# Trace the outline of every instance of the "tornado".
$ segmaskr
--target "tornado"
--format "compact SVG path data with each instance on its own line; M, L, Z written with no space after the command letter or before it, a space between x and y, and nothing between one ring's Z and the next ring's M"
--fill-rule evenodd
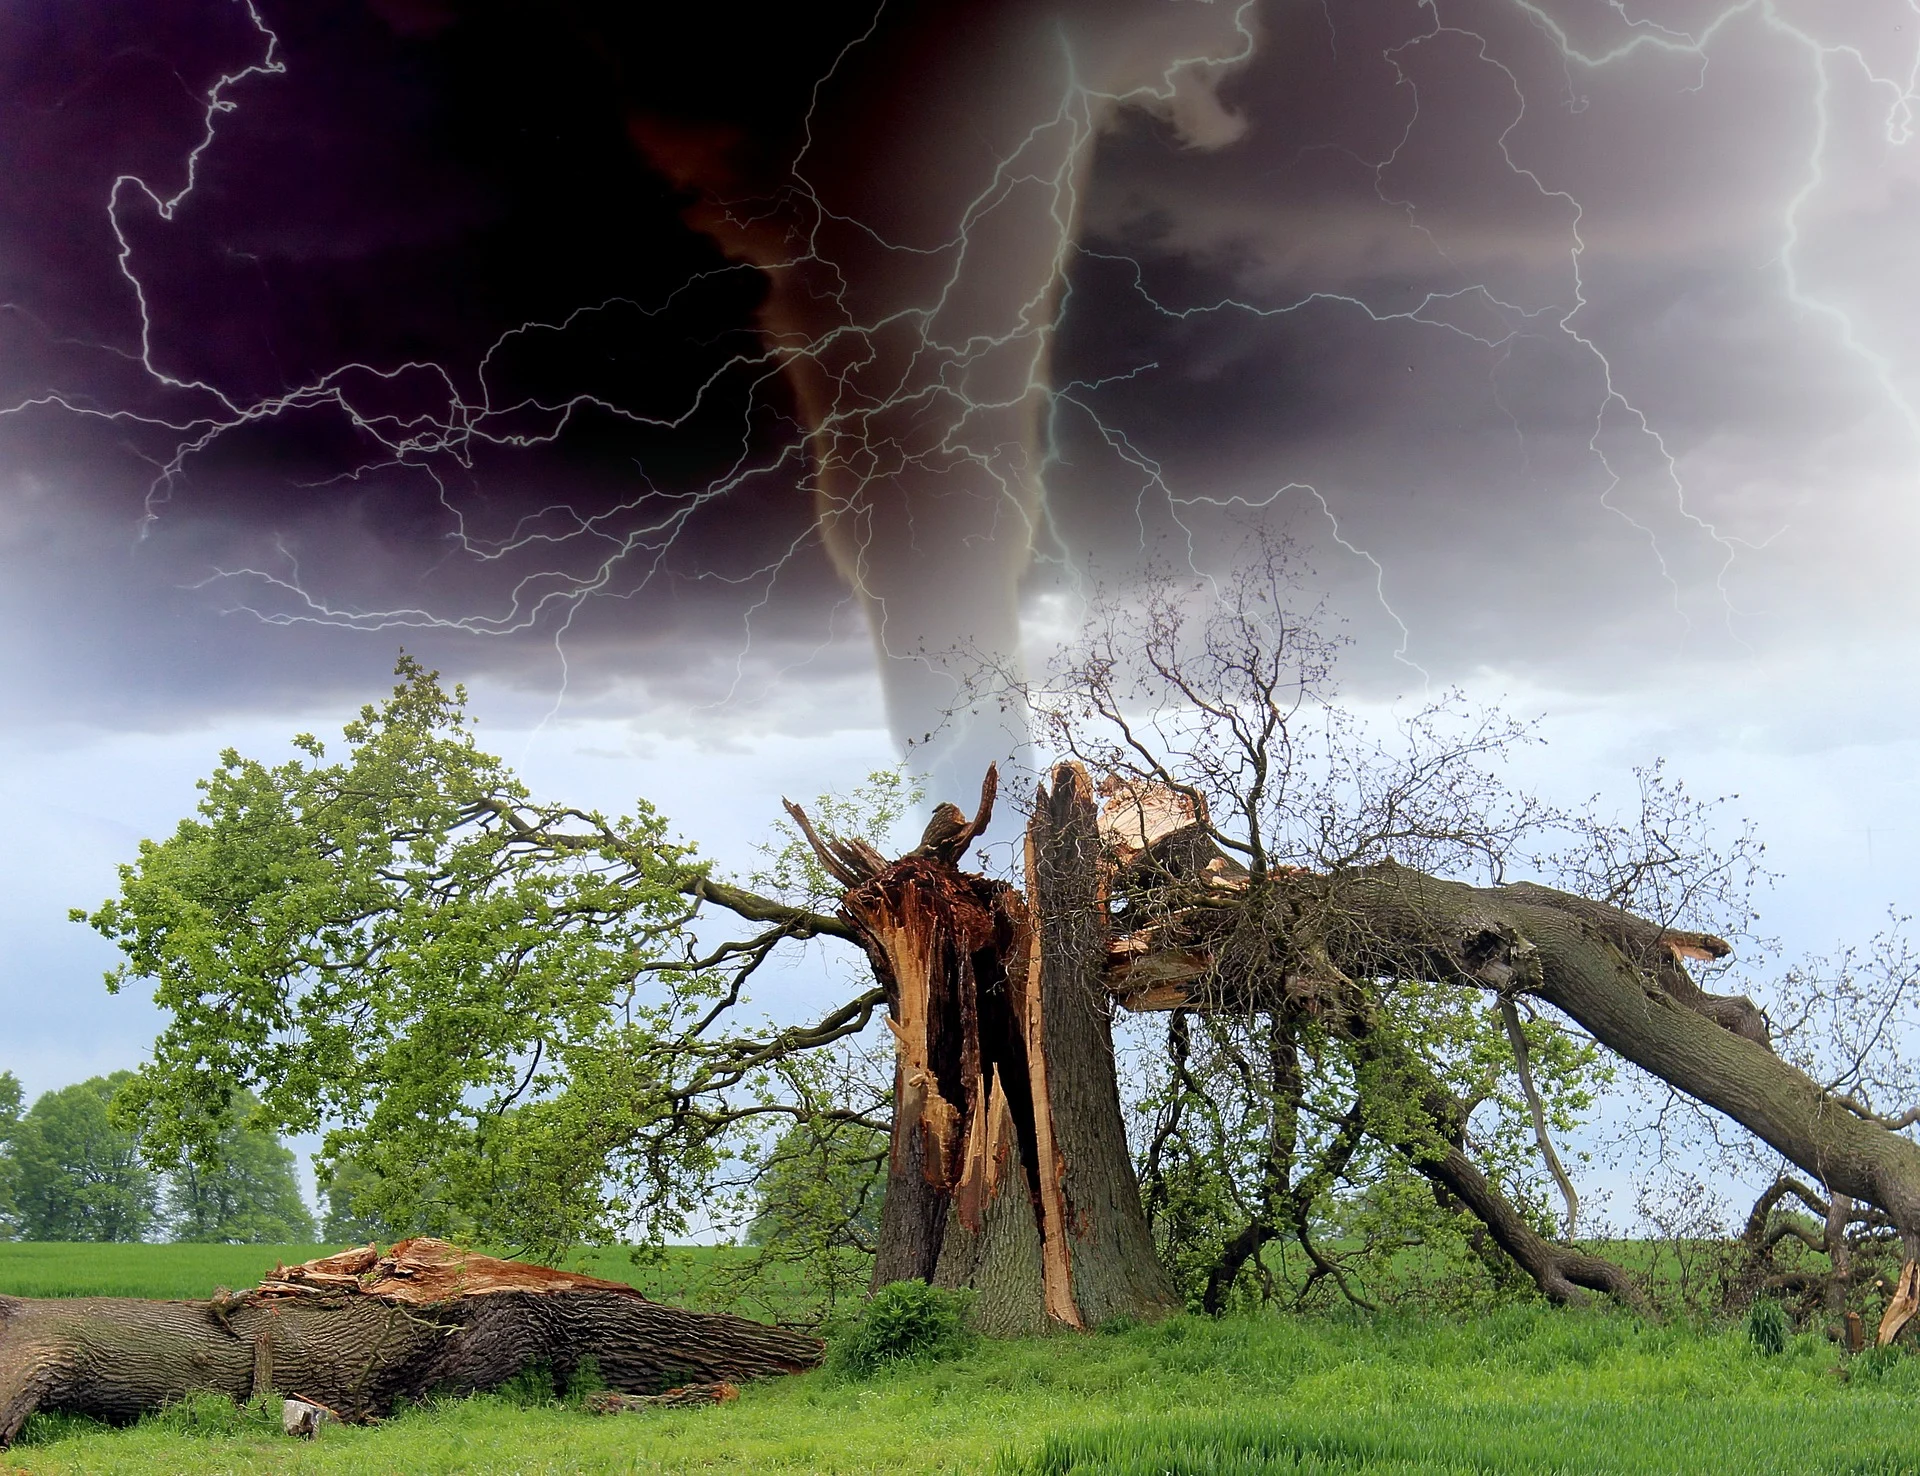
M1215 87L1254 47L1251 0L1076 0L1053 3L975 3L883 7L818 82L788 158L770 166L763 141L643 119L635 135L660 169L697 198L687 217L732 256L760 266L771 282L758 326L789 382L809 444L807 482L824 548L866 612L892 736L935 800L970 797L990 762L1024 761L1030 739L1018 689L1024 678L1019 592L1045 523L1051 348L1081 216L1082 193L1101 131L1129 106L1161 114L1189 147L1220 147L1242 130Z

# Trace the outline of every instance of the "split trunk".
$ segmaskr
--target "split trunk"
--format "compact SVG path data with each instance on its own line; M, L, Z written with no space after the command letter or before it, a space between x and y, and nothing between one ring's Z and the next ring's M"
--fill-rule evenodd
M890 864L865 847L807 833L824 861L848 887L842 906L887 993L897 1051L895 1120L874 1285L910 1278L977 1291L975 1319L987 1331L1006 1335L1165 1316L1178 1301L1152 1246L1127 1145L1117 1088L1105 972L1109 945L1103 859L1093 790L1082 768L1066 764L1039 790L1026 838L1026 892L959 869L958 861L990 819L997 781L991 772L971 822L950 804L939 807L920 848Z

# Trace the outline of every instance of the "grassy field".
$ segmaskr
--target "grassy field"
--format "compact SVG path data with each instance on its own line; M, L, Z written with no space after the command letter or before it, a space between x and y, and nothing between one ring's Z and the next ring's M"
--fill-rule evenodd
M295 1263L331 1253L345 1247L312 1245L76 1244L18 1242L0 1244L0 1294L32 1297L133 1296L172 1299L206 1298L219 1285L235 1290L255 1285L280 1262ZM621 1247L583 1251L564 1260L565 1268L632 1284L656 1299L690 1306L726 1305L754 1315L750 1306L742 1306L727 1272L739 1269L752 1253L738 1248L674 1247L663 1260L637 1260ZM759 1300L773 1304L781 1300L777 1281Z
M1229 1476L1229 1473L1795 1473L1795 1476L1920 1476L1920 1358L1875 1354L1843 1361L1829 1342L1799 1337L1772 1358L1757 1353L1740 1331L1705 1332L1601 1313L1566 1314L1527 1305L1472 1319L1189 1318L1118 1334L984 1345L960 1362L901 1369L864 1384L822 1373L747 1388L737 1403L719 1408L596 1418L559 1406L495 1396L418 1408L373 1428L332 1430L312 1446L285 1440L275 1426L222 1405L167 1414L120 1432L56 1418L35 1421L25 1440L0 1457L0 1473L1000 1473L1000 1476ZM150 1289L216 1257L259 1252L203 1252L211 1258L155 1270ZM0 1247L0 1288L14 1289L15 1251ZM692 1282L724 1254L682 1257Z

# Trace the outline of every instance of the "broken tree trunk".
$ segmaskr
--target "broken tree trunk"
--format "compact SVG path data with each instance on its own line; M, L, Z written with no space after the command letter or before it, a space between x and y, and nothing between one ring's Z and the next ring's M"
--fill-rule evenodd
M1150 1240L1125 1136L1114 1070L1105 964L1108 947L1103 867L1092 787L1078 765L1065 765L1040 789L1027 839L1028 893L960 870L957 863L991 817L998 777L989 771L974 819L943 803L916 850L889 864L868 848L817 835L799 808L788 806L824 864L848 888L841 907L886 990L897 1055L893 1145L873 1284L913 1278L977 1291L975 1317L984 1330L1003 1334L1095 1326L1118 1317L1155 1318L1174 1310L1177 1300Z
M535 1366L564 1381L588 1358L617 1393L650 1394L692 1382L734 1381L803 1370L819 1363L823 1347L815 1338L731 1316L696 1313L655 1304L627 1285L462 1252L443 1242L422 1238L403 1242L383 1257L370 1247L278 1271L255 1290L202 1302L119 1299L34 1300L0 1297L0 1447L12 1442L31 1413L61 1411L121 1423L200 1390L225 1394L239 1402L270 1395L306 1399L353 1421L380 1417L402 1399L490 1389Z
M1708 994L1687 975L1683 958L1724 956L1730 949L1721 939L1670 929L1570 894L1530 883L1481 888L1439 879L1390 862L1333 875L1277 874L1267 879L1274 957L1317 959L1350 981L1395 976L1478 986L1505 996L1524 992L1554 1005L1610 1050L1741 1124L1830 1188L1879 1207L1900 1231L1910 1257L1920 1253L1920 1145L1859 1114L1771 1050L1765 1018L1749 999ZM1206 1007L1223 990L1207 940L1221 909L1175 907L1152 928L1118 942L1109 952L1108 985L1136 1008ZM1303 981L1276 969L1239 1003L1256 1008L1281 1006Z

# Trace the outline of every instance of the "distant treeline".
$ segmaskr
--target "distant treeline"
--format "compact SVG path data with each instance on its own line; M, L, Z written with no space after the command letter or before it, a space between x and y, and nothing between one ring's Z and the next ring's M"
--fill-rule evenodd
M0 1072L0 1240L117 1242L152 1240L224 1243L311 1243L320 1227L301 1194L294 1172L294 1154L272 1133L247 1126L252 1101L236 1102L232 1123L220 1133L214 1160L161 1173L142 1158L136 1135L117 1124L109 1111L112 1100L131 1072L98 1077L43 1094L24 1111L21 1086L12 1072Z

